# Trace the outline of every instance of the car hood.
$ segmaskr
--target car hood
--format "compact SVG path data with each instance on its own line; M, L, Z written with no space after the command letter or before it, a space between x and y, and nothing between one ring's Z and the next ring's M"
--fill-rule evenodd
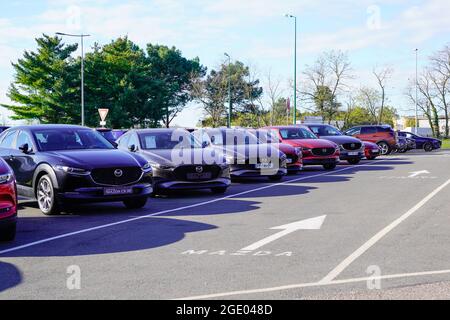
M275 157L279 158L284 156L284 152L277 148L273 145L269 144L253 144L249 145L243 145L221 146L214 147L222 151L229 156L248 159L249 158L258 155L261 157Z
M54 164L69 166L79 168L91 170L95 168L131 167L137 166L142 167L145 163L145 161L128 152L115 149L110 149L108 150L102 149L100 150L74 150L56 151L46 152L47 156L51 156L57 160Z
M221 151L214 148L208 148L181 149L163 150L165 149L151 150L143 150L139 152L144 158L153 163L163 165L167 165L176 166L182 164L200 165L211 164L222 164L226 163L224 155Z
M294 140L284 140L284 143L287 143L291 145L291 146L307 148L335 148L336 144L333 142L323 139L296 139Z
M320 136L321 139L328 140L340 145L350 143L361 143L361 140L357 139L358 138L343 135L341 136Z

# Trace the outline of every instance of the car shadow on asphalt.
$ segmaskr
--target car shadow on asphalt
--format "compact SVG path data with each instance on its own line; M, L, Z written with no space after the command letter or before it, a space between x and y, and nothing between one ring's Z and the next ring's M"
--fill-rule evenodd
M16 286L22 282L22 277L21 273L14 265L0 261L0 293Z
M65 237L35 246L27 247L14 251L3 253L1 257L51 257L80 256L128 252L152 249L169 245L177 242L185 238L186 234L190 233L206 231L217 229L217 226L209 224L178 219L155 217L146 217L141 219L123 224L78 234L76 240L72 237ZM24 218L20 221L18 237L14 243L9 244L9 248L17 247L31 241L22 239L20 235L23 231L32 229L46 218ZM21 280L11 267L4 266L5 270L11 274L10 278L6 284L10 286ZM5 245L0 245L0 251L8 249ZM0 283L0 289L6 285ZM47 237L41 235L41 239ZM4 271L1 267L0 271Z

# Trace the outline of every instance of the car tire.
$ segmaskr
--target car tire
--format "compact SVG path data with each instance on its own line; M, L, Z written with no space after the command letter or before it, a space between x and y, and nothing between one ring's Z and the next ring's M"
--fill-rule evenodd
M388 143L387 143L383 141L376 144L379 146L381 155L386 155L390 154L392 150Z
M146 195L145 197L141 197L128 199L123 201L124 204L127 209L139 209L145 207L146 203L147 205L148 198Z
M429 152L433 151L433 147L431 143L425 143L423 147L424 149L424 151Z
M16 223L13 223L12 225L5 228L1 231L0 236L0 241L3 242L7 242L12 241L15 239L16 233Z
M268 177L270 181L279 181L284 177L281 175L272 175L274 176L270 176Z
M337 164L327 164L323 165L323 167L324 169L329 171L334 170L337 166Z
M212 193L217 194L222 194L226 193L228 187L214 187L216 188L211 188Z
M57 215L61 213L60 205L59 205L54 186L52 181L49 175L43 175L39 180L37 185L36 192L36 199L37 197L39 207L42 213L48 216Z
M361 160L359 159L351 159L347 160L349 164L354 165L355 165L359 164Z

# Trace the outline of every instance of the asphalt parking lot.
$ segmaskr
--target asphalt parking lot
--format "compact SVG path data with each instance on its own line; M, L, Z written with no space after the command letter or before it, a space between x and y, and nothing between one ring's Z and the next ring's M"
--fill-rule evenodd
M21 201L17 239L14 243L0 244L0 299L262 299L423 298L450 298L450 152L440 151L427 154L417 153L389 156L355 166L341 165L332 173L312 167L297 175L288 177L280 183L272 183L265 180L233 184L225 196L217 196L208 192L182 193L151 199L144 210L127 211L121 204L95 204L74 208L69 214L57 217L44 217L33 202ZM80 289L68 286L75 267L80 273Z

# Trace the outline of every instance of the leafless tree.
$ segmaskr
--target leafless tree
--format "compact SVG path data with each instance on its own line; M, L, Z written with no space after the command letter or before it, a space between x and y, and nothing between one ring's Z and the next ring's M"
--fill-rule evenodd
M431 69L429 73L429 78L433 86L436 93L437 104L444 113L445 121L445 127L444 131L445 137L448 137L450 132L449 127L450 108L449 104L450 96L450 45L448 45L442 50L437 52L430 58L431 62Z
M380 95L381 99L380 100L380 104L378 120L378 124L381 124L383 117L383 113L385 105L387 100L386 95L386 86L387 82L390 78L392 76L393 70L393 69L389 67L377 68L376 67L373 69L373 73L377 80L378 84L380 88Z
M326 95L327 103L331 104L338 108L337 97L340 94L347 88L348 88L347 81L352 78L351 72L352 70L348 55L341 51L329 51L324 53L317 59L313 65L306 67L303 73L304 80L298 91L301 97L311 104L320 105L324 97L322 93L325 91L330 93ZM337 110L330 110L331 114L325 114L322 116L326 117L336 113ZM329 88L325 90L324 88Z

